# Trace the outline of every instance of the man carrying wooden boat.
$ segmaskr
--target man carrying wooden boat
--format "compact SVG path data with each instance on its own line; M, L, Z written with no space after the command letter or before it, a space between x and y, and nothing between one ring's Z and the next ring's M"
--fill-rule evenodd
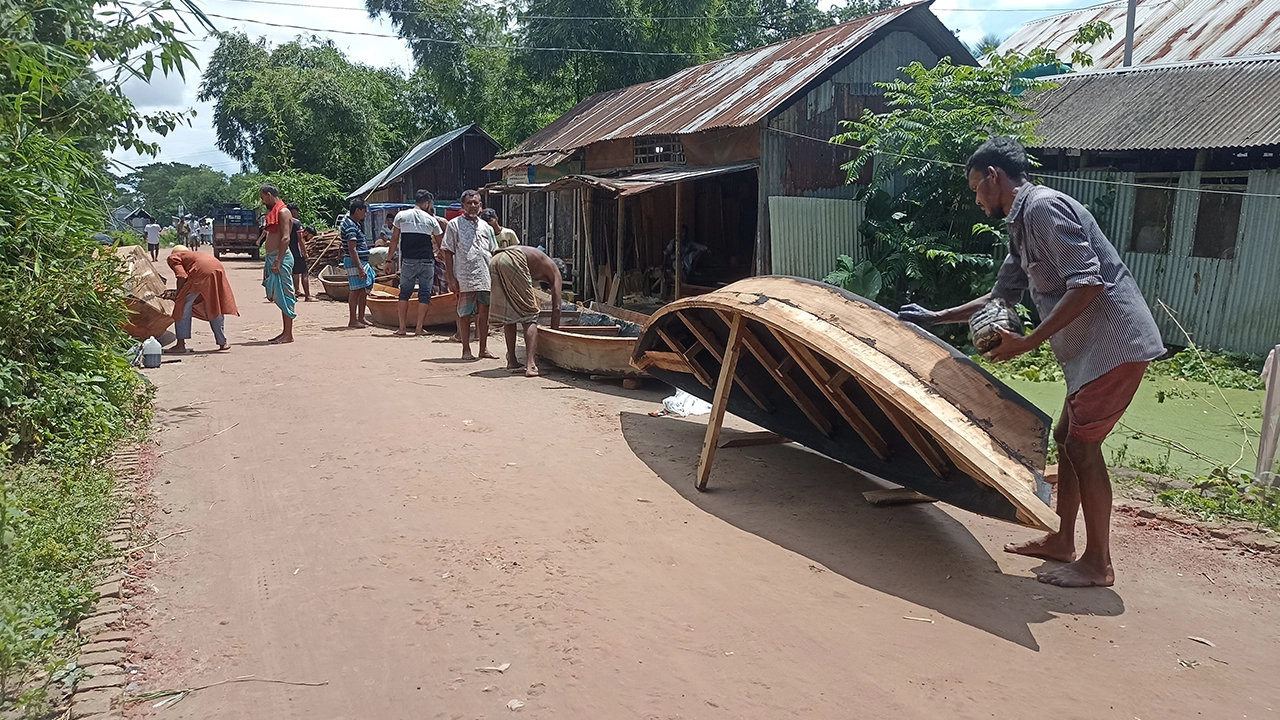
M561 293L562 277L554 261L542 251L528 246L512 245L495 253L489 264L492 290L492 303L490 314L493 324L502 324L507 348L507 369L514 371L521 369L516 353L516 325L522 325L525 337L526 359L525 377L536 377L540 374L536 364L537 324L540 308L532 286L535 281L549 284L552 297L551 327L559 330L561 315Z
M1007 545L1005 551L1062 562L1066 565L1040 575L1040 581L1064 587L1110 586L1115 582L1108 538L1112 489L1101 445L1127 408L1139 386L1148 363L1164 353L1160 333L1132 275L1089 211L1068 195L1028 181L1030 165L1024 148L1009 138L992 138L975 152L965 167L978 204L992 217L1007 218L1010 246L991 293L964 305L935 313L911 304L901 309L898 318L924 325L967 321L993 298L1016 304L1029 289L1043 321L1025 338L998 327L1001 343L987 353L992 360L1007 361L1049 341L1066 377L1069 392L1054 434L1060 457L1057 510L1061 521L1059 532L1025 543ZM1074 531L1077 513L1083 508L1087 547L1077 560Z

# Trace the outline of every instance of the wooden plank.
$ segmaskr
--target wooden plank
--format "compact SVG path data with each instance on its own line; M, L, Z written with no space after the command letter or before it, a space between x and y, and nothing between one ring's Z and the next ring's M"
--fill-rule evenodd
M864 498L869 503L876 506L885 506L920 503L930 503L937 502L936 499L907 488L890 489L867 491L863 493Z
M651 367L667 371L693 375L694 371L683 354L675 352L651 351L646 352L632 364L642 370L647 370Z
M787 444L794 441L772 432L765 431L763 432L752 432L740 433L731 438L721 441L719 445L720 449L747 447L780 444Z
M714 335L701 321L687 313L676 313L694 336L715 358L719 362L723 363L723 353L717 348L718 340ZM772 412L773 409L766 396L755 388L741 375L735 373L735 380L737 384L760 409L766 412Z
M590 305L591 310L610 316L616 319L634 323L644 326L648 321L650 316L648 314L635 311L597 301Z
M601 336L617 336L620 330L618 326L614 325L594 326L570 325L562 324L559 329L564 332L573 333L582 335Z
M862 386L904 437L937 476L941 478L950 473L952 467L947 457L936 449L913 419L890 401L873 385L867 383Z
M612 278L607 302L610 304L617 304L621 291L622 279L620 274L614 274Z
M709 388L713 387L712 379L709 373L696 359L697 353L702 349L700 345L696 345L691 348L686 348L683 343L677 340L662 327L657 327L656 331L672 350L683 356L693 375L698 379L700 383Z
M870 448L882 460L888 460L891 454L887 442L870 421L850 398L842 391L843 380L837 385L833 377L824 368L808 347L774 328L769 329L781 345L788 350L800 366L824 395Z
M788 374L789 367L794 365L794 360L789 356L781 362L775 359L770 352L748 328L742 327L742 342L778 383L820 432L827 437L831 436L833 429L832 423L811 400Z
M730 333L713 398L712 411L710 416L697 472L696 487L700 491L705 490L709 479L728 401L734 382L736 367L742 345L744 322L742 314L734 315L730 328Z

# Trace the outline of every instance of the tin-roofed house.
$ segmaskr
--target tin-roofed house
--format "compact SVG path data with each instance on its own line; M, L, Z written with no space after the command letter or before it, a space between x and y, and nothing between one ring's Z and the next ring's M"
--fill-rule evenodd
M476 125L468 125L430 139L415 146L403 156L348 195L348 199L360 196L370 203L412 203L416 189L429 189L441 200L456 201L466 189L478 189L500 178L500 174L483 169L490 163L501 148L498 142Z
M755 274L782 273L822 277L839 253L852 251L861 217L841 165L852 158L852 150L827 144L839 131L839 121L884 108L883 94L873 83L897 78L899 68L917 60L931 66L943 57L972 65L971 54L929 9L930 2L917 2L684 70L663 79L592 96L486 167L504 172L504 179L487 190L503 199L504 224L514 228L529 245L542 246L574 268L574 287L580 296L612 301L631 294L671 298L675 276L663 270L680 227L687 229L682 241L706 247L705 257L680 294L694 293Z

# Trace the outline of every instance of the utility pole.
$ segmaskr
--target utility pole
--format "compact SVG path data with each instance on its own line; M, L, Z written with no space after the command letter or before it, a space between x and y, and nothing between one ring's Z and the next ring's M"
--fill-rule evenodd
M1135 31L1136 19L1137 0L1128 0L1124 57L1123 63L1125 67L1130 67L1133 63L1133 48Z

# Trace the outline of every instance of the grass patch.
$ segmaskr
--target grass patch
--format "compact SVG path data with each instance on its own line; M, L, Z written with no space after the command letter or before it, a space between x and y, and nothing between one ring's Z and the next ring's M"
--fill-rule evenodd
M1236 520L1249 522L1263 528L1280 531L1280 488L1257 483L1249 473L1235 474L1222 470L1194 480L1192 489L1172 489L1159 493L1156 497L1160 503L1206 521Z
M33 677L43 671L48 679L56 676L53 671L75 652L74 627L92 607L95 577L90 568L95 560L108 556L110 549L101 539L120 510L110 495L114 483L108 470L87 466L57 469L42 464L20 464L0 468L0 691L5 699L37 717L42 712L45 686L29 687Z

